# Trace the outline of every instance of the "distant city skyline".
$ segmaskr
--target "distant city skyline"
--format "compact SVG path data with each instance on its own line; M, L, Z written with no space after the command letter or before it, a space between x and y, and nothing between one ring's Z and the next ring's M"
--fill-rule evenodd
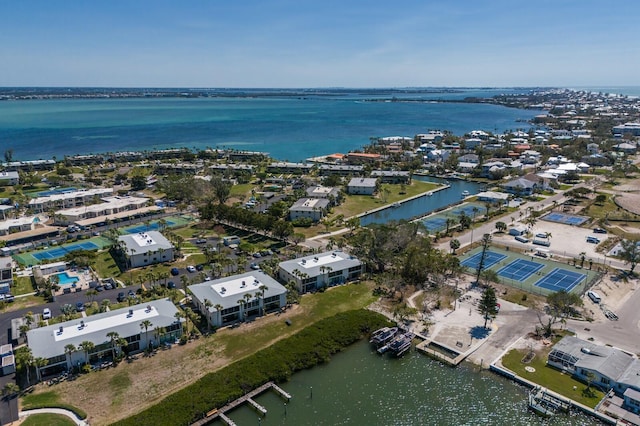
M4 18L0 35L0 86L164 87L407 87L552 86L559 87L640 86L637 71L640 67L640 37L637 30L640 2L626 1L612 3L593 0L540 0L533 2L493 0L435 2L422 0L390 1L285 0L189 1L180 3L164 0L90 2L29 0L21 1L0 0L0 15Z

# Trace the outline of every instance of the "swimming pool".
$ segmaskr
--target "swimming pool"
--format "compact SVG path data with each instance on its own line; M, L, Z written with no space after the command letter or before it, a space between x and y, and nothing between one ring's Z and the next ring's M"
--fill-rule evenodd
M58 278L58 284L63 286L66 285L72 285L79 281L79 277L71 277L67 272L63 272L61 273L55 274Z

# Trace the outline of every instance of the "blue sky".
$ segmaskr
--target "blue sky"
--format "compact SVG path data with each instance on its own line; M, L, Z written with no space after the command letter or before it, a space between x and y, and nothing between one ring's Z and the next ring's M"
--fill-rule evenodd
M215 0L203 1L127 0L83 1L59 0L0 0L0 86L226 87L395 87L418 86L611 86L640 85L640 32L638 28L640 1L633 0L608 2L599 0L447 0L368 1L352 0Z

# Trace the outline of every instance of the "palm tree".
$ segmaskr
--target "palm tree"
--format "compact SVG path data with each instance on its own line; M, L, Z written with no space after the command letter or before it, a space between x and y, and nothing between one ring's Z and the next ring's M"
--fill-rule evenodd
M177 311L174 316L179 323L181 323L181 321L180 320L185 317L184 313L180 311ZM185 319L185 335L188 335L188 324Z
M586 252L581 252L579 255L581 259L581 268L583 268L586 257Z
M179 277L180 278L182 286L183 291L186 298L188 295L188 291L189 279L187 276L183 275Z
M150 320L143 320L140 324L140 328L145 330L145 338L147 342L147 347L150 348L150 343L148 337L148 329L153 325Z
M33 360L33 364L36 369L37 376L37 380L41 382L41 374L40 369L44 367L49 363L48 359L41 357L37 357Z
M452 254L455 254L456 250L460 248L461 244L459 240L457 239L452 239L450 242L450 247L452 251Z
M222 323L222 316L221 312L223 309L224 308L223 305L219 304L217 304L213 306L216 310L217 311L219 316L219 321L221 325Z
M237 302L240 307L239 314L241 322L243 319L244 321L244 306L246 303L247 302L243 299L239 299Z
M95 344L93 342L89 341L83 341L78 345L78 349L82 350L85 354L85 365L89 363L89 352L95 348Z
M154 336L155 334L158 345L161 343L161 339L164 335L166 333L166 329L167 328L158 326L159 327L156 327L154 331Z
M77 351L77 349L75 345L71 344L67 344L64 348L66 356L67 354L69 358L69 365L71 366L71 370L73 367L71 357L72 353Z
M203 302L204 302L204 306L206 311L207 311L206 315L207 327L207 331L210 332L210 315L209 310L212 306L213 308L213 303L208 299L205 298Z
M30 386L30 371L33 364L34 358L31 349L28 347L23 347L20 351L16 353L16 361L17 365L21 366L25 370L26 374L27 385Z
M269 289L268 288L266 285L262 284L259 287L260 293L261 291L262 307L262 315L264 315L265 311L264 299L265 291Z
M115 331L110 331L112 332L107 333L107 336L110 340L112 352L112 358L114 361L116 357L115 354L116 345L120 339L120 337L119 333Z
M108 299L105 299L101 301L101 312L106 312L109 307L111 303L112 302Z

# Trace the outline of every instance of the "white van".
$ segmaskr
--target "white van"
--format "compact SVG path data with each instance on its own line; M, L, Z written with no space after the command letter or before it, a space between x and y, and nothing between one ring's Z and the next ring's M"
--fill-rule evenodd
M593 291L588 291L587 294L590 299L595 303L598 304L601 302L601 298L598 293L597 293Z
M225 246L229 246L235 244L240 244L241 242L240 238L234 235L235 236L228 236L223 238L223 243Z

